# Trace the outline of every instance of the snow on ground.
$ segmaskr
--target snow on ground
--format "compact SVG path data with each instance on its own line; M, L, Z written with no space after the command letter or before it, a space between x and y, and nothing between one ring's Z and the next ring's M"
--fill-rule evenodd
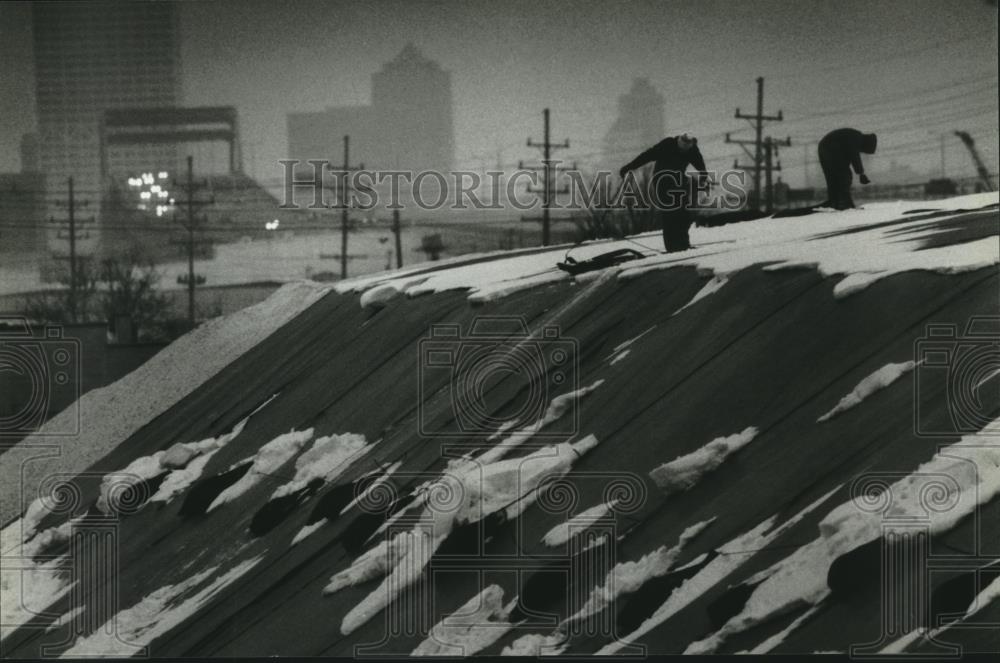
M699 301L718 291L729 282L729 276L725 274L718 274L711 279L705 286L694 295L690 301L675 311L672 315L677 315L682 311L692 306Z
M320 479L326 482L335 480L339 476L352 464L370 450L373 445L369 445L364 435L348 433L319 437L312 446L298 457L295 462L295 474L291 481L280 486L270 498L274 499L292 493L305 487L314 479Z
M895 482L877 496L866 495L857 502L849 501L834 509L819 524L820 536L771 567L762 583L757 586L741 613L733 617L718 631L703 640L691 644L686 653L710 653L732 634L744 631L772 617L804 605L816 605L828 595L826 580L829 568L836 558L891 531L894 522L911 522L916 518L926 522L930 536L948 530L980 505L1000 494L1000 436L986 432L964 436L960 441L944 448L909 475ZM984 429L995 431L1000 419L996 419ZM932 509L927 504L928 498L933 502Z
M899 363L890 363L880 368L873 373L867 376L848 394L842 398L834 408L817 419L817 423L822 423L845 411L857 406L864 400L874 393L889 386L901 377L915 368L915 361L907 361Z
M725 459L751 442L756 436L758 432L755 427L749 427L741 432L725 437L716 438L700 449L679 457L652 470L649 475L654 482L669 495L690 489L706 474L718 468Z
M669 572L677 558L688 543L696 537L716 519L712 518L689 527L682 532L676 545L669 548L664 545L643 556L638 560L618 563L609 571L602 584L594 588L584 605L573 615L565 620L564 623L585 618L600 612L622 595L633 593L649 580L662 576Z
M595 654L602 655L612 655L627 645L631 644L693 602L736 570L761 549L765 548L788 530L821 505L837 491L839 486L820 497L777 528L772 529L777 520L776 514L717 549L719 555L710 562L694 576L684 581L650 617L634 632L603 647Z
M495 584L487 587L452 614L446 617L432 628L427 638L423 641L411 652L411 656L470 656L488 647L510 630L512 626L507 619L517 600L510 601L505 607L503 603L504 591L500 586Z
M137 369L111 385L88 392L81 399L45 424L36 434L30 435L4 454L0 478L0 523L6 523L22 513L21 495L36 495L36 485L50 475L74 475L83 471L137 431L266 338L330 291L331 287L309 282L286 284L264 301L227 316L209 320L167 346ZM41 445L49 445L44 454L50 458L38 460ZM61 435L57 433L78 430L76 435ZM52 447L59 448L59 456L52 455ZM24 466L24 486L19 475Z
M602 503L581 512L569 519L551 528L542 538L544 544L551 547L559 546L567 542L573 536L582 532L607 516L619 502L616 498L608 502Z
M561 632L548 635L536 634L527 634L517 639L501 651L501 656L514 656L535 657L547 655L560 655L568 645L568 639Z
M680 254L657 254L603 270L626 280L652 271L682 266L692 266L720 277L702 297L716 291L728 275L754 265L767 265L772 269L812 264L824 275L843 275L842 281L835 286L834 294L839 297L850 295L889 275L910 270L965 271L1000 263L1000 248L995 237L931 249L917 250L926 238L937 231L919 228L928 222L915 218L906 221L906 211L955 211L955 215L934 220L941 224L960 217L963 211L980 209L998 202L998 193L983 193L935 201L903 201L867 204L858 209L732 224L711 228L693 228L696 249ZM556 247L549 251L498 255L496 259L468 264L457 260L452 267L439 263L440 269L415 275L413 271L391 272L339 282L335 287L338 292L362 292L378 287L385 290L368 298L381 301L389 291L409 296L467 288L471 302L489 301L525 288L573 278L554 266L563 258L566 247ZM620 248L635 248L629 240L587 242L572 249L578 261ZM637 236L657 243L659 232ZM902 219L902 223L886 228L877 224ZM601 278L587 273L578 282ZM908 237L900 234L907 229L920 230Z
M236 482L221 492L207 509L208 512L243 495L258 483L271 476L296 454L300 451L303 447L313 436L314 429L310 428L304 431L293 431L280 435L262 446L254 456L249 460L252 464L251 469ZM248 461L244 460L234 465L235 467Z
M560 476L568 472L574 461L595 446L598 442L592 434L575 443L566 442L556 445L550 445L524 457L497 461L483 466L476 464L467 471L459 473L443 472L438 484L428 490L427 505L422 518L412 530L402 532L359 557L349 568L334 575L323 593L330 594L343 587L387 574L382 583L348 612L341 623L341 632L347 636L392 602L399 593L417 581L434 552L448 536L456 525L476 522L495 512L506 510L508 518L516 518L537 499L538 488L547 479Z
M262 556L241 563L230 570L209 581L218 569L212 567L174 585L166 585L146 596L135 605L119 612L106 623L87 636L78 639L70 649L63 653L62 657L100 656L127 657L145 654L145 648L156 638L168 632L196 613L218 593L241 577L260 561Z

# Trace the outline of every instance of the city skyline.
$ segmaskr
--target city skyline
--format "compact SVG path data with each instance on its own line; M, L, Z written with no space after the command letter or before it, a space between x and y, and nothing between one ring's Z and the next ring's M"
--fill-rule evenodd
M408 40L454 75L456 167L494 166L498 153L506 166L538 157L524 139L541 135L541 109L551 107L554 140L570 139L571 148L558 156L586 164L602 153L602 140L615 118L617 101L635 77L646 77L665 98L665 134L687 131L699 136L710 167L727 168L740 152L722 141L725 132L748 135L746 124L733 117L736 107L753 108L756 76L766 77L765 111L784 113L785 121L769 127L775 137L791 136L793 146L783 152L784 180L798 185L809 168L816 175L814 143L826 129L854 125L881 133L884 152L873 159L873 171L892 160L926 174L938 172L943 134L946 170L957 175L973 174L973 166L959 140L946 137L954 129L969 130L977 139L987 163L996 165L996 11L986 1L966 0L949 5L934 2L826 3L577 3L570 9L555 3L500 9L479 3L375 3L365 10L338 3L180 3L183 105L232 104L240 111L247 172L268 185L281 176L278 160L287 156L286 113L371 103L367 80L374 67L392 58ZM3 88L7 122L1 170L17 170L20 135L35 128L33 105L28 56L17 47L24 42L24 5L6 3L1 11L13 74Z

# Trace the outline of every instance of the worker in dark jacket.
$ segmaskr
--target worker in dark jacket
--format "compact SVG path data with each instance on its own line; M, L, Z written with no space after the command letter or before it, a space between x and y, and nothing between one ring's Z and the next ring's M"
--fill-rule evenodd
M661 223L665 247L668 252L683 251L691 248L688 233L693 217L688 205L694 194L684 173L690 164L699 171L699 180L707 177L705 164L695 138L686 133L679 136L666 138L654 146L646 150L620 169L619 173L622 178L630 171L640 167L651 161L655 161L653 177L656 210Z
M841 210L855 207L850 191L852 180L852 167L862 184L869 184L870 179L865 175L860 153L872 154L876 152L877 138L874 133L866 134L851 128L841 128L828 133L819 141L818 152L820 162L826 181L828 192L828 198L822 205Z

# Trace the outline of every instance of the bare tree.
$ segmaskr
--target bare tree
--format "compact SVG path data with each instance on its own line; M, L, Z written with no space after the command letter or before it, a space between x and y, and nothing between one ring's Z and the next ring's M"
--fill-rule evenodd
M98 271L91 260L81 257L76 262L75 273L75 289L71 288L70 270L72 266L67 262L67 269L59 274L56 280L60 287L56 289L32 293L27 296L24 307L26 315L31 319L56 324L67 324L75 322L86 322L94 320L98 306ZM74 309L76 313L76 320L72 319Z
M162 340L166 338L165 327L170 300L156 289L160 280L154 264L138 247L134 246L120 254L103 259L98 266L91 260L78 260L75 295L69 288L70 279L68 272L60 276L59 282L63 287L57 290L36 293L28 297L25 303L25 314L32 319L57 324L66 324L74 322L105 322L110 325L120 316L127 316L135 326L137 337L144 340ZM72 320L73 300L75 296L76 321Z
M135 326L138 338L155 339L163 337L163 327L169 307L169 299L157 290L160 277L152 260L146 256L142 250L134 246L122 254L102 261L99 278L103 286L101 300L104 317L109 323L121 316L129 318Z

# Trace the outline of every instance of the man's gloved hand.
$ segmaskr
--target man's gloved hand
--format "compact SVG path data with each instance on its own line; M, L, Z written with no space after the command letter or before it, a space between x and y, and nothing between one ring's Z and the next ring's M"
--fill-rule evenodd
M870 183L870 179L868 178L866 174L862 173L859 178L860 183L864 185L866 185Z
M627 167L624 166L620 168L619 173L619 177L623 179L628 171Z

